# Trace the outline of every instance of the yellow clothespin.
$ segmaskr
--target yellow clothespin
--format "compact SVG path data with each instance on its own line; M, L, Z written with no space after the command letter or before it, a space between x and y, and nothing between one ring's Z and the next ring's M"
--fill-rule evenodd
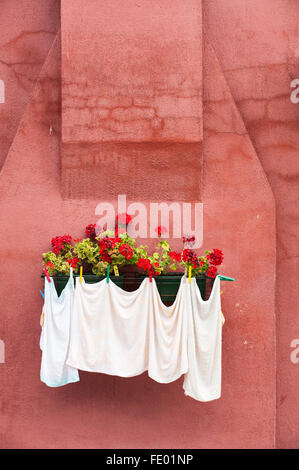
M115 264L114 267L114 272L115 276L119 276L119 273L118 268Z
M81 265L80 270L80 280L79 278L81 284L82 282L82 278L83 268Z
M191 276L192 268L193 267L189 266L189 277L188 282L191 283Z

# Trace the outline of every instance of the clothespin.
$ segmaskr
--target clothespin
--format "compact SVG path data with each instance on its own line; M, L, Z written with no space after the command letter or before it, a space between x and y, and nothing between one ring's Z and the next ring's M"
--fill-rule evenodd
M44 311L43 311L40 318L40 326L43 327L44 323L44 315L45 317Z
M41 296L42 294L43 299L45 299L45 296L43 291L41 290L40 289Z
M109 274L110 268L108 264L107 269L107 283L109 283Z
M228 281L235 281L235 280L234 278L226 277L228 276L219 275L219 279L221 280Z
M82 282L82 278L83 268L81 265L80 270L80 277L79 280L81 284Z
M188 282L191 283L191 276L192 268L193 267L189 266L189 273Z
M115 264L114 267L114 272L115 276L119 276L119 273L118 268Z
M51 282L48 271L47 270L45 266L44 271L45 275L49 283Z
M152 282L152 273L150 269L148 271L149 277L149 281Z

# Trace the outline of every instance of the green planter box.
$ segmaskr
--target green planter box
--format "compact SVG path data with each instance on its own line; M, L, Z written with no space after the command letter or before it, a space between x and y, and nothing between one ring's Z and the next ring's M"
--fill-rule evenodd
M174 302L177 294L183 273L175 273L173 274L161 275L154 278L156 282L159 293L163 302ZM202 298L205 300L206 298L206 277L204 274L196 277L196 281L201 293ZM144 275L140 275L140 278L149 277Z
M174 303L179 287L183 273L170 273L166 275L157 276L154 278L160 295L163 302L168 303ZM136 290L140 285L142 281L147 275L136 273L135 275L129 274L122 274L118 276L111 275L110 277L114 283L124 290L129 291ZM214 279L209 278L204 274L196 277L196 281L201 293L202 298L206 301L210 293ZM57 275L53 277L58 296L62 291L69 279L69 276L65 275ZM95 283L107 278L105 276L101 276L90 274L85 274L83 276L86 283ZM79 277L79 274L74 274L74 277Z
M69 279L69 276L63 275L57 275L53 277L57 293L59 296ZM84 279L86 283L95 283L100 281L107 278L105 277L107 276L101 276L90 274L83 274ZM117 276L111 275L110 277L116 285L117 285L122 288L124 288L124 277L123 275ZM74 274L74 277L79 277L79 274Z

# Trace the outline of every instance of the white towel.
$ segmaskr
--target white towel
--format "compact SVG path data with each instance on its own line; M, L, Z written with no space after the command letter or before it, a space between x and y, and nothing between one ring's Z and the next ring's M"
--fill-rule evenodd
M166 383L173 381L185 374L183 386L186 395L200 401L214 400L221 397L221 352L222 330L220 288L220 278L216 277L210 297L207 301L203 301L194 277L190 283L186 276L182 277L174 305L166 307L162 302L154 279L150 282L148 278L144 279L139 288L133 292L127 292L115 285L111 279L92 284L87 284L77 278L74 293L72 274L59 299L52 278L50 283L45 279L44 323L40 341L42 351L41 380L50 386L55 387L79 380L78 369L125 377L137 376L147 370L149 376L157 382Z
M187 329L186 300L186 284L187 280L184 276L181 280L175 301L171 306L165 306L161 300L155 281L152 282L152 308L150 310L149 352L148 375L157 382L168 383L177 379L188 370L187 341L188 334Z
M58 387L73 382L79 381L79 375L77 369L71 367L66 364L69 346L70 334L71 313L73 304L74 292L73 278L71 271L70 279L58 298L53 279L50 277L50 284L45 277L45 299L43 308L44 318L40 340L40 346L42 353L40 376L41 381L51 387Z
M150 282L148 278L144 279L138 289L133 292L126 292L113 283L110 279L108 284L106 279L94 284L86 284L83 278L82 284L77 277L72 319L71 339L67 364L78 369L94 372L98 372L125 377L135 376L148 370L148 375L158 382L166 383L175 380L187 371L188 367L187 352L187 318L184 311L184 287L185 280L182 280L175 303L170 308L162 304L154 279Z
M207 301L203 301L199 290L196 284L195 278L191 278L188 300L189 305L187 309L188 315L188 371L185 375L183 387L186 395L203 402L214 400L220 398L221 394L221 360L222 338L221 299L220 298L220 280L218 276L215 280L211 294Z

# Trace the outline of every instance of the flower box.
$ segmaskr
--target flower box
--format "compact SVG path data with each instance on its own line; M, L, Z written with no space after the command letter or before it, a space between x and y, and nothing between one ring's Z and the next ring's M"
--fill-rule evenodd
M157 276L154 278L160 295L163 302L174 302L177 294L183 273L177 273L170 273L166 275ZM206 300L206 284L208 277L204 274L200 274L196 277L196 281L201 293L203 300ZM142 279L147 276L141 274L138 276Z
M191 249L195 241L195 236L183 236L183 250L178 252L172 250L169 242L161 237L165 231L165 227L157 227L157 232L159 239L156 250L150 254L146 246L142 245L137 246L135 239L130 236L126 229L132 218L129 214L118 214L116 220L115 229L101 229L94 224L89 224L85 229L86 238L76 239L69 235L57 236L51 239L52 250L43 254L44 273L54 278L57 291L60 294L69 277L70 268L72 268L75 276L79 276L79 272L83 273L84 278L87 283L94 283L104 279L109 271L112 280L120 287L127 291L135 291L145 277L151 277L155 280L161 297L164 302L173 302L176 297L183 272L195 278L203 299L206 300L209 296L214 279L223 260L223 253L220 249L207 250L201 256ZM120 276L113 275L119 272ZM121 223L126 227L120 227ZM131 272L126 272L127 268Z

